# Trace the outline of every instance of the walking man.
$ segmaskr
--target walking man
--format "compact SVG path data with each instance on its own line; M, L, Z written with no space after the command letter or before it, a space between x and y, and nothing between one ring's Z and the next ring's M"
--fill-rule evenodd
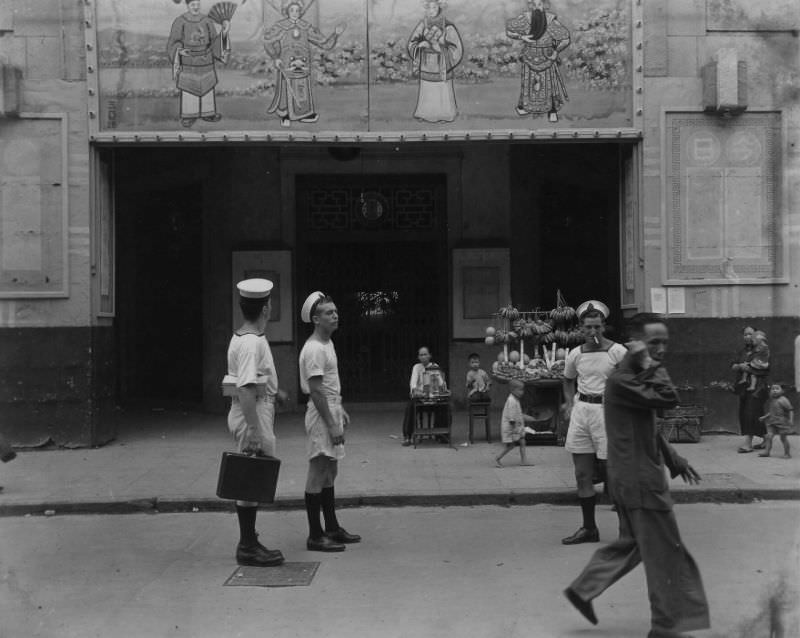
M248 454L275 456L276 439L274 433L275 405L276 399L285 400L287 394L278 388L278 381L270 347L264 333L271 311L270 294L274 283L265 279L249 279L238 282L239 304L244 320L243 325L232 335L227 354L228 374L235 378L235 394L232 398L228 419L228 426L236 441L238 452ZM241 565L258 566L276 566L285 562L280 550L269 550L259 542L255 528L258 503L236 500L236 508L240 531L240 539L236 553L237 563Z
M566 413L571 414L564 448L572 454L578 495L582 513L582 524L576 532L561 541L566 545L599 541L599 532L595 520L596 496L593 480L596 458L604 464L607 457L607 442L603 406L603 395L608 377L627 352L624 346L608 339L604 335L609 309L600 301L590 301L580 305L577 312L585 343L571 351L566 358L563 385Z
M300 389L309 396L305 418L309 464L305 493L305 500L309 526L307 549L315 551L332 552L344 551L346 544L359 542L362 537L348 532L339 525L335 511L334 482L338 472L338 459L343 457L345 436L344 429L349 423L349 416L342 406L337 357L331 335L338 327L338 311L332 299L321 292L313 292L306 300L301 311L302 322L313 324L314 331L304 344L299 357ZM320 520L320 509L324 517L325 527L324 532Z
M708 606L700 574L696 564L681 540L664 471L665 464L673 478L680 475L686 483L697 483L701 478L684 458L680 457L656 429L653 409L674 407L680 399L662 363L669 339L667 326L661 316L641 312L631 319L630 332L633 340L625 357L608 379L604 396L604 405L608 442L608 473L611 495L618 507L620 534L616 541L596 551L581 574L564 592L572 604L594 625L597 621L591 601L642 561L644 565L651 609L651 627L647 638L678 638L684 631L704 629L710 626Z

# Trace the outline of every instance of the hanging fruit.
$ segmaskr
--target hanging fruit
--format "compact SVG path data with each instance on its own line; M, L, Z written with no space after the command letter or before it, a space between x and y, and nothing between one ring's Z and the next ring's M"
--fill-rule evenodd
M583 332L578 328L572 330L568 333L568 337L566 341L565 345L569 347L577 347L585 342L585 338Z
M492 326L490 326L486 328L486 335L489 336L494 336L496 332L496 329Z
M490 346L495 344L495 337L493 336L486 336L485 339L485 343Z
M504 307L499 310L499 315L510 322L513 322L519 319L520 314L518 310L509 302L509 305Z

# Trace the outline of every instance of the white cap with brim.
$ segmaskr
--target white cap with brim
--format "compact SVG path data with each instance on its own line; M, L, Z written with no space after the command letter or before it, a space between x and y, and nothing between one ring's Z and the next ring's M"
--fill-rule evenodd
M576 314L579 318L590 309L599 310L607 320L610 313L608 306L602 302L597 300L590 300L581 304L576 310Z
M308 296L303 305L301 311L301 320L305 323L312 323L311 314L314 307L320 300L325 299L325 294L319 291L315 291Z
M268 297L274 285L270 280L259 278L253 278L241 281L236 284L240 297L248 299L264 299Z

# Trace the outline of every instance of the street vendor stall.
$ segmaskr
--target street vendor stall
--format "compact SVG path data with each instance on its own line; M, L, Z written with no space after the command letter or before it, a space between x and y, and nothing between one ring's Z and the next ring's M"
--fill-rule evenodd
M535 418L534 426L526 428L526 443L553 443L564 445L568 423L562 418L564 366L567 355L571 349L583 343L584 338L577 324L577 316L574 309L567 305L559 290L557 294L557 306L551 310L520 311L511 304L499 310L494 316L494 325L486 327L486 344L502 346L492 367L492 374L497 383L507 383L512 379L520 379L525 385L525 395L522 401L523 411Z

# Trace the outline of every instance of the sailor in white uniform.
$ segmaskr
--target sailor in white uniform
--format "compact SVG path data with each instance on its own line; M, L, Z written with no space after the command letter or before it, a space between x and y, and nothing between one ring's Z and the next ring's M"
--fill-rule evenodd
M302 322L313 324L314 331L304 344L299 357L300 388L309 398L305 418L309 464L305 494L306 507L309 525L309 535L306 549L327 552L344 551L346 544L359 542L362 537L347 532L339 525L335 511L334 482L338 472L338 460L344 456L345 427L349 424L349 416L342 406L337 357L331 335L338 327L338 312L333 300L321 292L314 292L306 299L301 311ZM324 532L320 520L320 509L324 517L325 527Z
M228 417L228 427L234 438L240 453L275 456L276 442L274 433L275 407L276 400L285 400L287 394L278 388L278 380L269 344L265 336L265 331L271 310L270 294L274 283L265 279L248 279L238 283L239 305L245 321L231 338L227 354L227 371L226 382L233 387L230 411ZM269 550L259 542L255 527L258 503L236 501L236 508L240 530L240 540L237 547L236 556L238 564L254 566L275 566L285 562L280 550Z

